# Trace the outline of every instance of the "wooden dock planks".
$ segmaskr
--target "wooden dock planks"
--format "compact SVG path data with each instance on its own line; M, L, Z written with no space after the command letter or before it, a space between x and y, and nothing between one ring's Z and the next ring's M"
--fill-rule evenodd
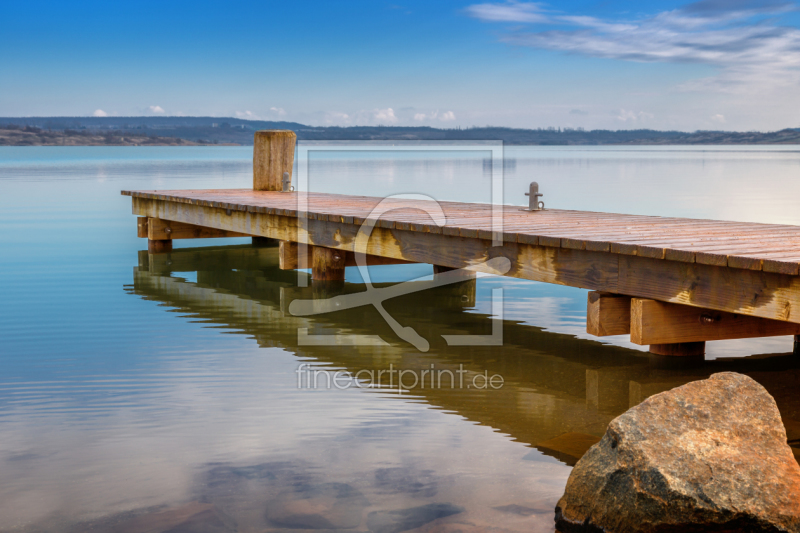
M657 217L562 210L549 210L533 213L523 211L517 206L503 206L503 237L505 241L582 250L605 251L619 254L797 275L800 265L800 227L795 226ZM361 224L381 199L368 197L317 193L283 193L234 189L230 190L144 191L126 191L122 193L136 197L240 211L298 217L298 201L303 194L307 200L309 219ZM387 212L381 218L380 227L474 238L491 238L492 214L491 205L450 202L439 202L448 222L441 228L423 211L407 208Z
M517 206L503 206L502 246L492 246L492 205L483 204L417 201L413 206L443 211L447 223L440 227L424 210L405 207L384 213L376 223L367 253L394 259L429 263L450 267L461 267L501 256L508 258L512 269L506 275L688 305L800 323L800 227L781 225L699 220L563 210L523 211ZM134 213L138 215L295 242L305 233L312 245L351 251L358 229L382 198L318 193L289 193L230 189L226 190L123 191L133 197Z

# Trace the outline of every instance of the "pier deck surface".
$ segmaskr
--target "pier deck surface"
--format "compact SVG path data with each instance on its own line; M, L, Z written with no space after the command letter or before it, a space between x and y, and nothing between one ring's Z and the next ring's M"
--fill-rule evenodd
M797 276L800 265L800 226L647 216L551 209L535 212L522 211L520 206L505 205L502 212L504 241L560 248L592 251L785 274ZM382 198L320 193L288 193L232 189L209 190L123 191L123 194L138 198L238 211L292 217L301 216L298 201L302 194L307 202L306 212L309 219L362 224ZM462 237L492 239L492 209L490 204L439 202L446 218L446 224L440 227L425 213L417 209L402 208L386 212L380 216L379 227ZM425 201L416 201L419 206Z
M365 219L376 220L364 252L369 256L455 268L464 268L549 283L800 324L800 226L646 216L550 209L537 212L524 211L519 205L502 207L502 231L494 235L492 205L418 200L409 208L409 201L322 193L289 193L230 189L220 190L122 191L132 197L134 215L217 230L218 236L251 235L291 242L307 242L322 257L323 249L355 252L356 237ZM405 202L405 207L373 213L380 202ZM443 214L438 225L427 212ZM506 264L507 269L500 271L491 265Z

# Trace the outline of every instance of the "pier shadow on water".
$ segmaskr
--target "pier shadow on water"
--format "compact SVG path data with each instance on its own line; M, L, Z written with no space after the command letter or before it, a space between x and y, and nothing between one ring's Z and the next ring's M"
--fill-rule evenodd
M245 245L177 250L167 255L140 253L128 293L162 305L166 320L188 319L226 334L245 335L263 349L287 352L294 362L278 369L285 388L262 397L267 406L242 400L236 409L283 411L290 420L263 430L278 433L273 451L232 457L217 449L194 467L184 499L70 523L59 528L68 531L162 532L285 531L370 531L376 533L398 533L402 531L553 531L553 509L572 466L603 434L609 421L649 396L720 371L744 372L760 382L775 397L795 451L800 456L800 358L789 353L703 361L658 359L643 352L549 331L513 320L504 320L502 346L449 346L441 335L491 334L492 317L478 311L489 280L480 278L387 300L385 308L402 326L410 326L431 343L426 353L399 339L371 306L306 317L293 316L288 309L293 300L322 296L317 287L297 287L298 272L278 270L277 249ZM465 387L448 379L439 387L426 382L402 393L385 373L379 380L363 380L390 366L395 369L463 371ZM377 335L382 340L366 346L346 346L333 335ZM340 389L326 381L324 371L362 375L361 388L344 378ZM531 304L519 289L505 290L505 306ZM503 376L502 388L469 386L479 376ZM328 423L338 408L346 413L341 420L347 431L331 432ZM365 291L364 284L347 282L336 293ZM408 266L375 268L390 278ZM202 448L202 420L193 436ZM330 335L329 340L309 341L308 335ZM424 410L425 415L409 414L408 407ZM60 529L52 523L43 529Z

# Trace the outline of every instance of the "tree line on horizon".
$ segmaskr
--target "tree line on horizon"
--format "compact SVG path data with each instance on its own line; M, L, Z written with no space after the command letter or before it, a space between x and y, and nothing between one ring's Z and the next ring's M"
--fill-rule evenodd
M100 135L113 130L115 134L182 139L205 144L252 144L254 132L261 129L292 129L300 140L326 140L447 141L456 140L475 141L498 140L510 144L535 145L668 144L800 144L800 128L790 128L774 132L697 131L693 132L650 130L652 129L612 130L552 127L528 129L492 126L476 127L435 128L428 126L311 126L290 122L256 121L208 117L0 117L0 127L13 128L37 128L43 130L68 132L72 135Z

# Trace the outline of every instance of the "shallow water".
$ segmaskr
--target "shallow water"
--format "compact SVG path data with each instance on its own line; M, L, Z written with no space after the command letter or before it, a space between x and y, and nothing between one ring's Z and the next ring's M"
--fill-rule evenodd
M250 187L252 148L0 148L0 446L0 531L274 531L302 529L368 531L553 531L553 509L574 463L615 416L653 394L725 369L748 373L776 397L792 443L800 449L800 358L791 355L791 337L710 343L705 363L682 368L661 364L620 336L598 342L584 333L586 291L513 279L488 277L388 300L386 308L395 319L431 342L426 353L397 338L372 307L308 317L292 316L290 301L314 296L313 289L297 288L298 274L277 269L277 249L253 247L247 239L180 241L169 256L147 256L122 189ZM504 147L504 194L506 201L523 205L528 181L540 182L548 206L588 210L800 224L795 198L800 191L800 152L793 147ZM422 192L441 200L490 201L492 167L484 152L314 153L309 158L308 183L311 190L376 195ZM370 373L391 368L443 371L444 385L402 391L385 376L366 387ZM488 335L492 330L492 289L503 288L503 346L448 346L442 335ZM430 265L372 267L372 278L382 285L431 275ZM378 335L382 341L371 346L343 346L328 338L313 346L307 335ZM346 379L328 389L323 371L362 372L358 385ZM346 292L364 291L356 269L348 269ZM482 387L481 375L503 377L502 388ZM462 387L447 376L464 376Z

